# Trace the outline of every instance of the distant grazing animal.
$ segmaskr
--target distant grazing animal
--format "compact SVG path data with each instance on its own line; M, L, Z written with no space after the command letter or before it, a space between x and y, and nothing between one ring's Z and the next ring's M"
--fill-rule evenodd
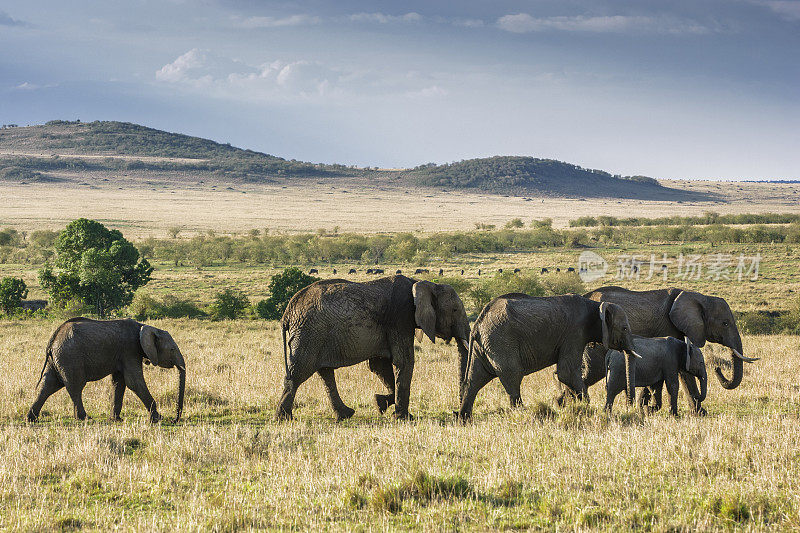
M348 274L355 274L357 273L356 269L352 268L350 268L348 272Z
M396 270L395 274L398 275L402 274L402 270L398 269L399 270Z
M679 372L687 372L699 379L701 386L699 401L704 401L707 390L707 376L705 362L701 350L692 344L688 337L681 341L673 337L661 337L649 338L633 335L633 347L642 358L634 360L631 370L635 387L650 387L654 392L655 405L652 410L660 410L662 387L665 383L670 402L670 412L674 415L678 415L677 400L680 385ZM625 379L625 362L623 354L615 350L609 350L606 355L606 410L611 411L616 396L626 388ZM639 400L643 400L646 396L642 394Z
M28 421L33 422L37 420L43 404L53 394L65 386L74 405L74 416L83 421L87 416L82 400L82 392L87 382L99 380L111 374L114 393L112 417L119 421L126 386L134 392L149 411L151 422L156 423L162 418L144 380L142 365L145 359L151 364L165 368L177 368L179 372L179 383L175 421L179 420L182 411L185 386L185 361L177 345L168 332L130 319L100 321L79 317L68 320L56 328L47 345L45 361L38 385L37 397L27 415Z
M41 310L46 308L48 304L48 300L22 300L20 305L21 309L26 310L32 311Z
M460 275L464 275L465 271L464 269L461 269L460 273L462 274Z
M355 411L343 403L336 386L334 369L368 361L370 370L379 376L389 394L375 394L375 401L381 414L391 405L395 404L395 418L408 419L409 396L414 364L414 335L421 342L423 334L433 342L436 337L449 341L454 338L459 352L461 375L464 371L468 355L469 324L463 304L452 286L398 276L391 276L363 283L340 280L318 281L299 291L290 301L281 321L286 371L283 393L276 411L277 419L291 419L294 400L298 387L316 372L321 377L338 420L348 419Z
M332 274L335 275L337 274L337 270L335 267L332 271Z
M414 273L417 274L425 274L429 272L429 269L417 268Z
M541 268L541 273L544 274L549 272L547 268Z
M524 376L556 364L556 377L579 399L588 399L587 388L582 376L582 357L584 348L588 342L600 342L609 349L618 349L628 354L628 364L635 355L627 316L619 305L596 302L578 295L568 295L548 297L533 297L517 292L497 297L483 308L472 329L469 345L468 365L460 389L461 406L459 416L462 420L470 418L476 394L494 377L499 378L509 397L512 407L521 406L520 385ZM631 402L635 392L630 379L626 390Z
M556 270L556 272L560 272L561 271L560 267L557 267Z
M516 273L520 273L521 271L521 269L517 268L515 268L513 272Z
M498 273L502 273L503 271L502 267L501 269L500 267L498 270Z
M439 276L442 276L443 274L443 269L440 268L439 271Z
M309 274L318 274L318 270L316 269L310 269L309 272Z
M373 269L373 274L383 274L385 270L376 268L377 269Z
M567 272L575 272L575 271L574 267L569 267L567 270Z
M366 274L373 274L374 270L375 269L370 268L366 270Z
M477 274L479 277L481 274L481 269L478 269Z

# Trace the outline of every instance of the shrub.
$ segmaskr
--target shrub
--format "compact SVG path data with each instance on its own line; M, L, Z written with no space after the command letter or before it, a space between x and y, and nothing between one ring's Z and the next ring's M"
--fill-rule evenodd
M281 318L290 299L298 292L305 287L319 280L319 278L305 274L299 269L295 267L286 268L281 274L273 275L268 287L271 295L265 300L260 301L256 306L256 312L258 316L262 318L276 320Z
M532 296L541 296L545 294L545 290L536 277L531 275L515 274L511 272L497 273L491 278L480 282L467 291L467 296L472 305L472 310L477 313L494 298L509 293L523 293Z
M183 299L173 295L168 295L159 300L152 296L147 294L137 294L129 308L129 313L138 320L142 320L168 318L199 318L207 315L206 313L188 299Z
M245 311L250 305L249 299L241 290L228 288L218 293L215 297L210 309L212 318L216 320L227 319L235 319L243 315Z
M0 282L0 308L5 313L9 315L21 306L21 301L27 297L28 291L25 283L21 278L5 277Z
M515 218L506 223L505 227L509 229L520 228L524 227L524 225L523 221L519 218Z
M584 294L586 290L584 285L577 273L562 272L550 275L542 280L547 295L578 294Z

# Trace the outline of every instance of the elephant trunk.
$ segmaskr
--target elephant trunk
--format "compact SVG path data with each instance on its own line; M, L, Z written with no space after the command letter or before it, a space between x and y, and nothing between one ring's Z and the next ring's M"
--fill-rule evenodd
M175 423L179 421L182 414L184 400L186 372L185 363L181 355L176 365L179 372L179 382L177 400Z
M633 405L635 398L635 359L632 351L624 351L625 359L626 383L626 394L628 405Z
M735 342L731 343L733 346L725 344L731 349L731 360L733 372L731 379L727 379L718 365L715 369L715 372L719 381L721 386L725 389L734 389L740 385L743 375L743 362L741 338L737 335Z
M700 388L699 395L697 399L697 404L702 403L706 399L708 383L708 377L704 367L703 372L698 378L700 384Z

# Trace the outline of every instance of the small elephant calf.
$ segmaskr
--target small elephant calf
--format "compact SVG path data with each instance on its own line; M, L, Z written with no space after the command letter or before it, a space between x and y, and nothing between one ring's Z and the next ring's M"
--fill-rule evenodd
M37 397L26 416L29 422L37 421L41 409L48 397L65 387L73 402L76 419L84 420L87 416L82 399L82 392L87 382L99 380L111 374L114 393L112 417L119 421L125 389L131 389L148 409L152 423L162 419L144 380L142 364L146 362L164 368L177 368L179 372L179 384L175 422L181 417L185 387L185 361L177 345L168 332L129 319L101 321L78 317L66 321L54 331L47 346L45 361L37 388Z
M682 341L672 337L661 337L647 338L633 335L633 345L637 353L641 355L641 359L634 359L631 371L634 387L649 387L656 390L655 398L660 405L661 387L665 384L669 396L671 413L677 416L677 399L679 387L679 372L687 372L700 380L700 395L704 401L707 390L707 377L705 363L702 352L686 338ZM616 396L626 389L625 356L616 350L609 350L606 355L606 410L611 411ZM661 406L657 405L655 411Z

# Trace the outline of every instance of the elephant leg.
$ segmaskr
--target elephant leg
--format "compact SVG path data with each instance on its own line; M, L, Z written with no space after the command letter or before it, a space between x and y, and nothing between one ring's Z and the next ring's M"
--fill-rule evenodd
M339 394L335 379L334 368L321 368L317 372L322 379L333 409L336 414L337 421L345 420L353 416L355 410L344 404Z
M82 399L82 392L85 386L85 381L71 380L66 383L65 386L74 406L74 415L77 420L86 420L87 416Z
M556 367L556 373L560 382L567 387L567 392L580 401L589 401L587 388L583 380L581 364L573 358L568 353L559 357Z
M133 391L144 405L150 414L151 423L156 423L160 421L162 417L157 410L156 404L145 382L141 367L138 367L125 373L124 377L124 381L127 387Z
M510 405L513 408L522 407L523 405L520 391L522 378L523 378L522 372L516 369L506 371L505 368L499 377L499 378L503 386L509 397Z
M117 371L112 374L113 399L112 414L112 419L116 421L121 421L121 411L123 403L124 394L126 387L124 379L124 375L122 371Z
M458 416L460 420L465 421L471 418L475 399L479 391L496 376L487 370L486 366L479 360L473 358L470 364L463 389L463 395Z
M602 344L594 343L590 343L584 349L582 355L581 378L587 389L591 386L602 380L606 375L605 357L608 350ZM559 381L560 393L556 399L556 403L559 407L563 405L568 396L574 396L574 394Z
M34 422L38 419L41 409L48 398L64 386L63 382L54 368L49 367L45 372L38 386L37 396L27 415L28 422Z
M383 414L389 407L395 403L395 383L393 369L391 362L388 358L380 357L373 357L368 360L369 369L378 376L387 389L388 394L375 394L375 402L380 414Z
M651 412L656 412L661 409L662 405L662 397L664 385L664 379L657 384L649 388L652 392L652 401L650 406Z
M688 373L680 372L679 375L680 383L683 389L686 394L689 405L692 412L702 416L708 413L706 411L702 406L699 400L700 392L697 387L696 378Z
M284 383L284 390L276 410L276 420L292 420L293 416L292 413L295 395L299 386L314 374L316 370L310 365L297 365L293 361L289 367L289 372L286 377Z
M678 400L679 384L678 379L670 379L665 381L670 403L670 411L673 416L678 416Z
M414 418L409 413L410 385L412 380L414 364L413 355L404 364L395 366L395 412L394 416L398 419L405 420Z
M639 395L638 400L638 406L642 411L645 407L649 407L651 396L651 392L650 387L643 387Z

